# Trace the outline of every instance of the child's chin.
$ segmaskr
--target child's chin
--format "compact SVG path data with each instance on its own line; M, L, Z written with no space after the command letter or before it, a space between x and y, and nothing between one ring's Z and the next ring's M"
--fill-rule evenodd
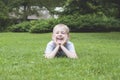
M62 41L60 40L56 41L59 43L62 43Z

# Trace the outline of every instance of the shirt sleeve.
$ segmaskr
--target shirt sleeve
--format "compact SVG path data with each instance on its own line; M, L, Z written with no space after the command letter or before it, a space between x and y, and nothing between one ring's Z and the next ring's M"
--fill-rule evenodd
M66 48L71 52L75 52L74 44L72 42L68 42L66 45Z
M55 46L53 42L51 40L47 45L45 51L45 53L48 53L52 52Z

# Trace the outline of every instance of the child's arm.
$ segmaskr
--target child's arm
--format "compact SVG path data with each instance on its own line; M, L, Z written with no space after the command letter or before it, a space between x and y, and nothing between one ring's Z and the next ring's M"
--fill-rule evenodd
M49 52L45 53L45 58L54 58L58 51L60 47L58 43L57 43L55 38L53 36L53 40L56 46L54 50ZM50 47L49 48L50 50Z
M45 58L51 59L49 58L54 58L59 49L59 45L57 45L55 49L51 52L49 53L45 53Z
M65 52L66 56L70 58L78 58L76 52L72 52L67 49L65 49L67 48L63 46L65 45L61 45L61 49Z
M78 58L76 53L74 49L74 45L72 43L69 47L69 51L65 46L65 44L68 40L68 38L65 38L62 42L60 46L62 50L63 50L67 57L72 58ZM72 49L72 50L71 51L71 49Z
M60 45L61 48L66 55L67 57L72 58L78 58L76 53L74 49L74 45L71 44L69 47L69 51L65 46L66 42L67 44L68 38L66 36ZM71 51L71 49L72 49L72 50Z

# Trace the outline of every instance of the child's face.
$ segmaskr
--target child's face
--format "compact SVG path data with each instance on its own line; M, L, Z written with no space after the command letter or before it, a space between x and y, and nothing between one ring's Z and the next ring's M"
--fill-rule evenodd
M53 39L55 39L58 44L60 44L64 42L64 43L67 42L67 41L69 37L69 36L65 28L56 28L53 32L53 37L52 35Z

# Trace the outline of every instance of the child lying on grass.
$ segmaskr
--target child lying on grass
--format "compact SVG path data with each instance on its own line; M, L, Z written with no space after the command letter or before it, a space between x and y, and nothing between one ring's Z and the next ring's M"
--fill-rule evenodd
M57 25L53 28L52 41L50 41L47 45L45 52L45 58L52 58L56 57L65 56L69 58L77 58L77 55L75 50L74 45L73 43L69 41L69 28L65 25L63 24L59 24Z

